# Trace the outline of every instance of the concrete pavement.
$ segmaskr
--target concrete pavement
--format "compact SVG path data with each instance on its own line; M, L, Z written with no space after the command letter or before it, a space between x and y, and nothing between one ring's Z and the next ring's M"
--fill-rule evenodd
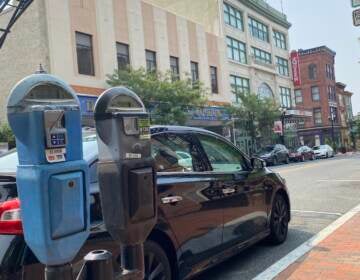
M228 280L237 279L252 279L261 273L307 241L347 212L360 203L360 155L348 155L346 156L338 156L333 159L319 160L302 163L279 166L272 168L282 175L286 179L290 191L292 207L292 220L290 224L288 240L280 246L273 247L263 243L257 245L241 253L237 256L202 275L198 278L207 280L224 279Z

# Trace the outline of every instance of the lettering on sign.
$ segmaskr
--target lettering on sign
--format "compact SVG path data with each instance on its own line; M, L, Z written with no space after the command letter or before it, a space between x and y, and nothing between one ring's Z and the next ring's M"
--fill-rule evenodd
M294 51L292 52L291 53L291 61L293 77L294 85L296 86L300 86L301 84L300 67L299 55L298 52Z

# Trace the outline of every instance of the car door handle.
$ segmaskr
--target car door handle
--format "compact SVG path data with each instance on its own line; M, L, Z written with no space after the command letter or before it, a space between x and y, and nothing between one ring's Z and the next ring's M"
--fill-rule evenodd
M167 196L169 197L165 197L161 198L162 203L165 204L176 204L176 203L181 201L184 199L180 196Z
M237 191L233 188L223 188L222 190L223 194L227 195L225 194L231 194L236 192Z

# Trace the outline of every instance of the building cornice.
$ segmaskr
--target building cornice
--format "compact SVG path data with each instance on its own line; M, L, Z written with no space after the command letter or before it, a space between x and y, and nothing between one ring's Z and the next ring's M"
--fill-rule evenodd
M288 29L291 27L291 23L287 21L287 16L279 11L272 7L264 1L262 0L237 0L246 6L254 10L258 13L264 16L270 20Z
M302 56L309 55L322 52L325 52L335 57L336 53L326 46L319 46L321 47L317 47L309 49L304 49L306 50L300 49L298 51L299 55Z

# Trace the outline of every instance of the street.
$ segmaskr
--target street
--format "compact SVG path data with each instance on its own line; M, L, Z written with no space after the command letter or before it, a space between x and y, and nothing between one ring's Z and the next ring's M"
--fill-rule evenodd
M278 172L286 179L291 198L292 218L289 229L288 239L283 245L276 247L272 247L264 242L248 249L224 263L199 276L198 279L215 280L252 279L283 257L347 212L360 203L360 174L359 155L353 155L351 156L337 156L336 158L320 160L314 162L298 163L273 167L269 167Z

